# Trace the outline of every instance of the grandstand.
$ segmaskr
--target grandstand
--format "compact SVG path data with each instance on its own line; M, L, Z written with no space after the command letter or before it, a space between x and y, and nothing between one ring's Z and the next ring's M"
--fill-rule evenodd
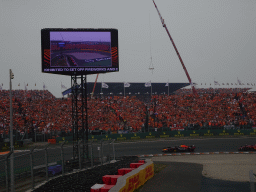
M247 93L248 88L242 89L197 89L199 97L194 97L190 89L179 89L168 96L167 93L162 94L165 86L161 83L163 90L153 89L157 94L150 96L144 92L150 92L150 87L143 92L139 87L145 84L139 84L135 92L128 89L136 86L131 83L130 87L126 88L131 94L124 96L118 93L124 90L123 83L115 84L107 83L110 88L102 88L102 91L109 90L100 96L88 97L88 124L90 131L95 130L104 130L110 133L114 133L120 130L128 130L131 132L140 132L145 130L146 114L146 105L148 108L149 115L148 122L149 128L160 128L182 127L186 129L220 128L229 127L243 129L256 127L256 93ZM13 124L14 134L17 139L26 138L33 138L34 131L40 135L44 134L45 139L55 136L64 136L72 133L71 113L72 101L70 97L59 99L55 98L48 90L31 90L27 91L21 90L13 90ZM9 95L9 90L2 90L0 93L0 130L1 138L7 138L9 133L10 116ZM98 95L101 88L99 83L96 90ZM87 89L92 90L93 82ZM117 85L117 91L111 87L115 85ZM149 98L149 102L145 102L144 97ZM152 88L159 84L152 83ZM139 91L144 94L137 95Z
M117 83L111 82L103 82L108 85L108 88L102 88L102 83L97 82L95 87L94 94L94 95L98 95L102 94L105 95L124 95L124 83L122 82ZM167 94L168 96L168 89L170 94L180 89L189 85L189 83L169 83L169 87L164 83L151 83L152 89L152 94ZM146 95L151 94L151 87L145 87L145 83L130 83L129 87L125 87L125 91L126 95L135 95L139 94L143 95L148 94ZM92 93L94 85L94 82L88 82L87 85L87 93ZM68 94L72 92L71 88L68 89L62 92L63 96Z

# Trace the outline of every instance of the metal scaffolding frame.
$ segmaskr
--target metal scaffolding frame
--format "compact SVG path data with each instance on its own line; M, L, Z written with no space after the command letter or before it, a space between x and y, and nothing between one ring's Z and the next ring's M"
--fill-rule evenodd
M79 159L79 154L81 155L82 159L83 162L84 158L88 158L88 123L87 102L87 82L86 75L76 76L78 75L72 75L71 77L72 99L72 121L73 143L73 159ZM80 142L78 141L82 141L82 151L79 153ZM78 81L80 79L81 83L79 85Z

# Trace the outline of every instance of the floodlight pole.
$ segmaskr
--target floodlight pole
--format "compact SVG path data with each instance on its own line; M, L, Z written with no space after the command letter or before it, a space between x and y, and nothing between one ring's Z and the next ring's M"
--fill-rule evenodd
M11 69L9 70L10 72L10 151L12 152L10 156L10 165L11 181L11 192L14 192L14 156L13 151L14 153L13 138L13 117L12 100L12 84L11 79L15 78L14 77L14 76Z

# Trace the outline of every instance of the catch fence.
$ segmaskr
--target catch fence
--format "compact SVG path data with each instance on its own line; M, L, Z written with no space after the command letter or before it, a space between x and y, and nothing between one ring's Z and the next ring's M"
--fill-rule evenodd
M83 149L82 141L80 143L78 148L79 152L79 156L75 159L73 159L73 147L72 143L63 142L62 144L58 145L45 144L42 146L32 147L28 149L21 152L16 152L13 154L14 158L14 187L16 192L25 190L32 189L37 185L59 175L63 175L77 171L103 164L119 158L115 156L114 140L110 140L106 141L102 140L98 142L88 141L88 155L82 153ZM11 187L11 168L10 164L11 158L11 153L9 153L0 156L0 192L10 191Z

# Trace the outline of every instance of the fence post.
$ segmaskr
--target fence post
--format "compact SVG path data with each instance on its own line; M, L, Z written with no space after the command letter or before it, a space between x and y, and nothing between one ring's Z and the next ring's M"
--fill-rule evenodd
M45 157L46 171L46 181L48 181L48 153L47 149L50 144L49 142L45 147Z
M5 161L5 166L6 180L6 191L9 192L9 184L8 180L9 182L8 171L8 159L13 152L14 151L11 151L6 155L5 159L6 163Z
M79 167L80 171L82 168L82 165L81 162L82 164L81 159L81 152L80 145L82 141L81 139L78 143L78 147L79 159Z
M115 154L114 143L115 139L112 140L113 146L113 155L114 159L112 160L115 160Z
M64 175L64 159L63 146L66 142L65 140L61 145L61 154L62 168L62 175Z
M91 147L91 167L93 167L93 143L92 145L93 141L93 139L90 143Z
M35 144L37 140L36 137L36 128L34 129L35 135Z
M250 184L251 192L255 192L255 178L253 172L253 170L250 170L249 173Z
M100 142L101 146L100 152L102 153L100 153L101 159L101 165L103 165L103 139L102 138Z
M110 146L111 140L109 140L108 143L108 152L109 164L110 162Z
M101 150L99 145L98 149L99 153L98 155L99 157L99 162L100 160L100 150Z
M30 153L30 158L31 172L32 185L32 189L34 189L34 180L33 165L33 152L36 147L37 146L35 146L31 148Z

